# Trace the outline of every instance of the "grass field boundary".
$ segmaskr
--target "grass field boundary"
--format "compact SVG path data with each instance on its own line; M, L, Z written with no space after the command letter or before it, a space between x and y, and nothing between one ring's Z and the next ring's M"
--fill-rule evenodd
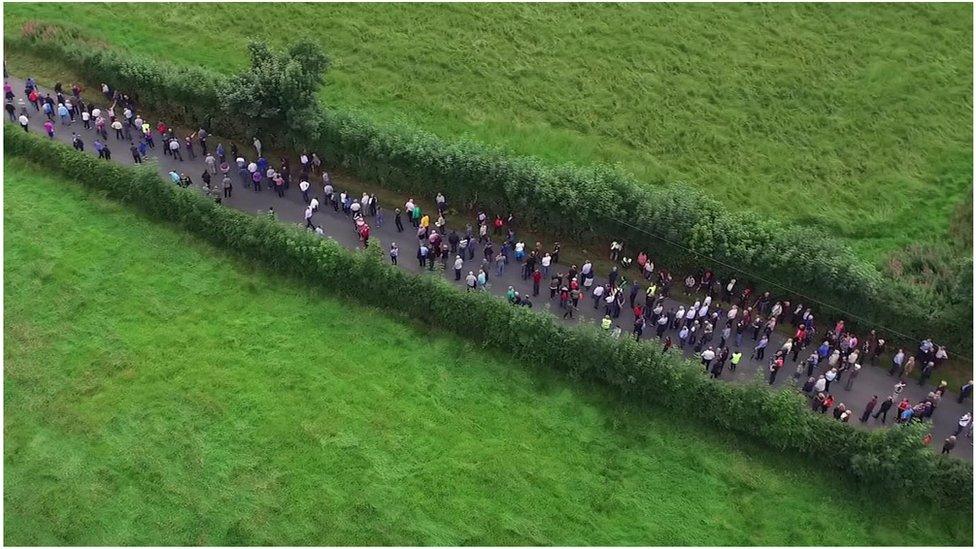
M393 124L380 125L355 112L320 108L306 126L308 135L298 135L294 128L282 127L263 137L267 144L307 146L324 152L325 161L392 190L429 198L441 191L458 203L498 212L515 212L526 222L558 234L590 234L629 241L631 249L646 248L653 258L676 273L695 268L711 268L723 278L741 273L763 273L770 286L804 289L801 295L777 294L780 299L809 303L804 295L838 311L857 311L861 320L849 318L849 324L863 331L882 328L909 347L929 336L955 350L956 357L972 346L971 285L960 284L960 295L943 295L887 276L833 238L728 207L691 188L678 185L648 188L610 166L552 166L534 158L511 155L503 150L469 140L443 140L421 130ZM19 36L4 37L7 47L51 56L73 64L95 82L107 82L120 89L138 91L140 99L191 124L201 124L226 135L244 137L250 132L237 118L222 112L220 91L230 78L199 68L183 68L114 50L67 26L36 24Z
M383 262L381 243L359 253L344 249L338 243L262 216L256 217L219 205L200 195L166 183L151 169L125 167L97 159L6 123L4 127L5 152L34 162L135 207L154 218L176 224L222 248L269 268L368 304L401 313L507 352L532 365L545 364L575 378L592 379L606 384L625 397L662 407L724 429L750 436L778 450L826 456L825 463L849 473L864 482L895 493L910 490L958 504L962 497L971 503L972 465L957 459L934 455L921 444L923 425L903 426L867 432L811 412L795 391L773 391L758 384L728 384L708 379L697 365L657 347L611 338L592 326L572 328L559 325L553 317L514 307L480 292L460 292L439 278L410 275Z

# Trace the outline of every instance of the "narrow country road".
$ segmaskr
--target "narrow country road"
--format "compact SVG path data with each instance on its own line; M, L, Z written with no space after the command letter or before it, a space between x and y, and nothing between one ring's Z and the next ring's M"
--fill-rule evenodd
M280 221L304 225L305 204L295 178L282 199L268 189L257 192L244 188L231 159L232 166L230 176L234 185L232 198L223 200L223 204L253 214L266 211L272 205ZM851 390L846 390L841 383L834 383L831 392L838 403L843 403L855 413L849 424L860 428L874 429L882 425L874 419L862 425L857 419L872 395L878 395L879 402L892 393L897 379L886 374L891 352L879 359L879 367L864 366ZM393 207L403 208L402 202L398 204L381 203L386 221L378 227L374 219L368 219L372 229L371 238L379 238L385 251L395 241L400 247L399 267L414 273L422 272L416 258L417 244L415 232L405 217L405 231L399 234L393 224ZM327 235L348 248L356 248L359 243L351 218L324 204L321 178L311 180L310 195L323 202L312 221L323 229ZM933 416L931 446L936 453L941 450L943 440L954 431L960 416L972 410L972 398L960 403L956 401L958 387L952 387ZM194 188L200 193L205 164L198 147L196 159L191 160L183 149L184 162L163 154L158 138L156 148L150 151L150 158L158 163L159 174L168 180L167 173L174 170L185 173L194 181ZM499 277L491 261L489 292L502 297L510 286L524 295L532 296L532 281L522 279L520 266L513 261ZM738 382L755 379L757 369L766 372L766 361L753 361L748 358L754 344L749 329L743 339L743 360L734 373L726 366L720 380ZM96 135L94 130L85 130L80 120L65 127L57 121L55 139L70 145L73 131L83 138L86 154L96 154L92 145ZM112 161L127 165L133 164L128 141L116 139L111 128L106 141L112 152ZM598 322L603 318L602 308L594 309L590 296L584 293L577 318L562 320L567 323ZM548 278L543 278L540 295L532 300L536 311L549 311L561 319L563 311L555 299L549 300ZM909 380L902 394L914 404L924 399L933 386L919 386L917 381ZM793 374L796 365L788 358L774 385L778 388L793 388ZM972 441L961 435L953 455L971 461L973 456ZM45 116L29 105L30 131L43 135ZM633 312L625 306L615 323L622 328L625 336L631 333L634 320ZM774 331L769 342L766 359L785 343L784 335ZM477 220L448 217L448 229L463 230L467 222L477 227ZM483 257L480 247L473 260L466 261L462 272L478 271ZM19 99L23 96L24 80L12 76L6 79ZM657 345L654 327L648 325L641 339ZM673 295L680 298L683 274L676 272ZM682 303L668 298L664 309L679 307ZM453 257L444 276L453 281ZM667 333L675 342L674 352L677 352L677 331L669 329ZM893 423L898 411L893 407L888 416L888 426ZM815 345L800 353L800 362L815 349ZM717 346L721 331L718 327L711 345ZM241 151L247 157L254 157L254 149L246 149ZM553 266L553 272L565 271L567 265ZM595 285L605 282L606 277L596 276ZM210 150L216 149L217 141L209 139ZM218 173L212 184L219 187L221 177ZM937 371L931 379L937 384L940 379ZM836 320L826 324L820 322L819 332ZM336 193L342 190L340 183L335 181ZM905 353L913 355L917 349L909 348ZM42 92L54 94L53 90L41 88ZM535 242L526 242L527 252ZM626 274L629 279L635 278L631 271ZM500 244L495 238L495 253ZM693 353L690 348L685 351L690 357ZM96 103L104 109L106 103Z

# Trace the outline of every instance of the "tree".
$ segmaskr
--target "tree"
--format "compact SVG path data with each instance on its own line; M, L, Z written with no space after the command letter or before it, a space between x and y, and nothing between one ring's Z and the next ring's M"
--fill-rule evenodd
M250 58L250 68L229 78L220 94L223 114L239 119L246 129L259 137L268 145L294 145L314 140L314 131L318 126L319 110L316 105L315 92L325 83L325 74L331 63L318 43L308 38L303 38L296 41L284 51L271 49L266 42L249 42L248 47Z

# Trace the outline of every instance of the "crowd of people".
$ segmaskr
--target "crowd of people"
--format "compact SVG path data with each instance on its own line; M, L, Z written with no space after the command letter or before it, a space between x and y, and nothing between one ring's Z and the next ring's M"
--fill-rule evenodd
M612 337L622 337L621 312L629 309L635 318L629 332L636 340L657 339L664 348L693 352L707 375L719 379L727 369L733 373L744 359L761 365L771 386L789 362L796 388L809 398L811 409L846 423L856 412L837 395L851 390L865 364L876 365L891 353L887 371L895 381L891 394L873 396L861 409L858 421L886 423L890 411L895 422L929 421L936 412L949 386L943 380L923 399L912 404L902 393L910 376L918 369L920 386L925 384L949 358L947 350L926 338L914 351L892 345L874 330L858 335L840 320L825 329L815 317L811 307L760 292L732 277L722 280L710 269L702 268L677 280L688 305L671 301L675 277L642 249L634 258L627 255L623 241L612 241L607 258L611 266L603 282L597 283L595 263L586 258L579 266L560 262L561 242L547 246L518 237L514 215L494 215L478 210L471 220L448 224L448 199L438 192L434 211L427 212L412 197L392 212L396 233L412 232L416 239L416 258L421 269L449 272L470 291L487 291L492 277L515 267L529 290L521 291L510 285L504 295L511 305L533 307L533 300L549 299L567 320L578 317L587 300L600 318L600 327ZM280 198L291 188L293 177L302 195L304 227L324 237L326 232L314 220L322 207L347 216L363 248L369 245L371 223L382 227L386 215L374 194L364 193L359 197L337 188L317 152L302 151L295 166L283 155L272 165L258 137L252 140L253 150L241 151L235 143L208 148L209 133L204 128L179 136L174 128L159 120L153 128L139 113L133 98L101 85L107 106L104 110L81 99L82 86L73 83L67 98L59 82L54 89L55 95L41 93L33 79L27 80L23 98L18 99L8 83L4 87L8 116L28 131L29 105L45 117L45 130L52 139L58 127L70 127L80 120L80 130L96 134L93 144L100 158L111 159L109 128L115 140L127 144L136 164L155 150L157 138L162 153L180 162L202 156L205 168L200 175L202 191L218 202L233 195L235 178L249 192L273 191ZM962 432L972 440L972 417L968 414L959 419L960 429L943 443L949 452ZM194 182L183 172L170 171L172 183L189 188ZM777 327L790 335L779 348L767 349ZM392 241L388 252L391 264L399 265L400 245ZM958 391L959 403L972 394L972 380ZM84 151L84 140L75 132L71 143Z

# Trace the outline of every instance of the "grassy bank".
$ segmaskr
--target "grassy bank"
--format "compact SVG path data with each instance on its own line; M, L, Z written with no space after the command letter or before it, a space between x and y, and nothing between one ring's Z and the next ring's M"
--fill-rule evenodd
M619 163L650 184L680 180L701 187L736 208L744 208L824 230L844 238L864 256L876 260L904 245L946 235L953 209L971 190L972 15L966 5L679 5L290 5L232 4L108 5L6 4L5 32L16 32L27 19L74 24L115 45L177 63L198 64L229 73L246 65L245 41L251 36L282 42L278 28L305 29L321 40L336 62L321 97L329 105L361 109L378 120L400 119L447 137L465 135L556 161Z
M22 162L5 163L5 541L9 544L200 544L415 543L808 544L822 542L825 531L836 544L968 544L972 534L968 515L940 509L910 511L887 503L862 510L858 503L872 498L841 478L677 419L616 404L603 390L566 381L543 368L530 372L503 356L488 354L456 338L427 331L254 270L175 230L153 223Z

